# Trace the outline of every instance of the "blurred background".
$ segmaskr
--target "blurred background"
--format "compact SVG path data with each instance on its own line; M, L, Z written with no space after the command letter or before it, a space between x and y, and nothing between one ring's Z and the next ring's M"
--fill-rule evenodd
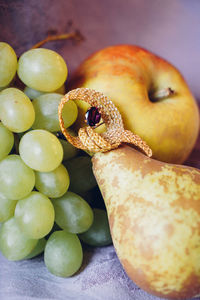
M44 45L47 48L55 50L63 56L67 63L69 72L69 79L81 62L94 52L107 46L119 44L131 44L143 47L166 59L178 68L186 79L193 94L200 103L200 0L61 0L0 0L0 41L8 42L15 50L19 56L25 51L29 49L36 43L46 38L49 31L59 34L79 30L85 39L78 43L71 40L51 42ZM71 299L82 299L93 300L95 295L98 299L107 299L108 292L110 295L109 300L154 300L158 299L142 291L130 281L122 269L113 248L105 248L89 253L88 264L81 276L71 278L67 281L61 278L56 278L47 273L41 258L28 262L20 262L12 263L0 258L0 274L5 279L0 281L0 299L12 299L16 300L29 299L66 299L66 295ZM192 166L200 167L199 155L200 151L200 138L190 157L186 163ZM80 297L77 298L77 290L80 290Z
M53 49L63 55L68 65L70 78L78 64L95 51L107 46L118 44L133 44L141 46L165 58L177 67L183 74L196 98L200 100L200 86L199 82L200 74L200 4L200 0L100 0L59 0L55 1L49 0L0 0L0 40L10 43L15 49L18 55L27 50L35 43L45 38L50 30L59 33L70 32L75 30L79 30L86 40L76 45L73 41L59 41L46 44L45 47Z

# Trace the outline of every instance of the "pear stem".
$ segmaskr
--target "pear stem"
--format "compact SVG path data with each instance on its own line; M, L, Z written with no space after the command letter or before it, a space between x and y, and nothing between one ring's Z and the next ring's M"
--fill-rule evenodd
M175 92L172 88L168 87L169 88L165 88L158 91L154 92L150 94L150 98L152 102L156 102L163 99L168 97L174 94Z
M43 40L37 43L33 46L32 45L31 49L35 49L40 47L44 45L46 43L50 41L64 40L69 39L73 39L79 41L83 40L84 39L80 32L77 30L71 33L58 34L46 36L48 37Z

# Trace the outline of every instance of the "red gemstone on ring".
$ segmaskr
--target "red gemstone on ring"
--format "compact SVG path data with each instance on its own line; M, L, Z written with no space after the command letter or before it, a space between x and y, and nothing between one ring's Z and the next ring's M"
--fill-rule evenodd
M101 113L99 111L97 107L90 107L87 111L85 115L85 118L88 125L92 127L96 125L100 122L101 117Z

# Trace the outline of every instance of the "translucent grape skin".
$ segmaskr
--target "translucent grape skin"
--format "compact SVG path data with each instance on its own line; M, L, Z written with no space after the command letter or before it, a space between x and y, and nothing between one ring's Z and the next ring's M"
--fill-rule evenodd
M79 156L67 161L62 162L66 167L69 173L70 179L70 188L69 186L70 191L74 192L78 194L83 195L88 191L96 186L97 184L96 180L93 174L92 167L91 158L88 156Z
M36 245L29 255L24 258L25 259L27 259L25 260L33 258L39 255L44 251L46 244L47 240L44 238L40 239L39 239Z
M21 200L19 200L16 206L15 211L15 218L17 223L22 231L27 237L35 239L39 239L43 237L48 234L51 230L53 226L55 217L54 209L52 204L50 200L44 195L38 192L33 191L26 197Z
M49 172L57 168L60 164L63 158L63 150L62 146L57 137L53 134L45 130L32 130L23 135L20 141L19 146L19 152L21 157L26 164L31 168L37 171L44 172Z
M22 198L28 195L32 190L35 184L35 176L34 171L25 164L22 160L19 155L9 155L1 161L0 162L0 190L4 197L5 197L11 200L17 200Z
M0 229L0 250L2 253L8 260L15 261L23 259L31 252L36 245L38 240L34 239L30 239L25 236L20 229L16 222L15 218L14 217L3 223Z
M42 92L31 88L27 86L26 86L24 90L24 92L29 98L29 99L33 100L37 98L42 95L46 94L48 92ZM65 87L64 83L61 87L54 91L52 92L64 95L65 93Z
M29 50L21 55L18 62L18 75L24 84L34 89L45 92L51 92L61 87L65 81L67 77L68 72L66 64L63 58L59 54L54 51L48 49L42 48L35 49Z
M71 159L77 156L79 151L78 148L76 148L70 143L66 140L60 139L59 140L63 148L63 161Z
M107 214L105 210L94 208L96 209L93 209L94 216L94 220L92 225L89 229L89 230L79 235L79 238L85 243L91 246L99 247L100 246L105 246L111 244L112 244L112 240L110 232Z
M90 206L89 205L83 198L76 194L72 192L67 192L61 197L53 200L52 202L54 206L55 212L55 220L59 227L68 231L68 232L75 233L81 233L88 230L92 224L93 222L93 212Z
M0 87L0 92L9 87L9 85L8 85L4 87Z
M15 206L16 208L17 201L10 200L1 194L0 195L0 222L4 222L8 220L10 218L14 216Z
M55 132L60 130L60 126L58 116L58 107L62 97L64 97L60 94L52 93L48 93L43 95L42 95L33 100L33 104L36 116L32 128L35 129L43 129L47 130L51 132ZM66 128L70 126L74 123L76 119L78 114L78 110L76 105L74 101L70 100L64 106L62 114L64 122Z
M18 89L14 88L7 88L2 91L0 95L0 118L2 122L10 131L18 133L23 132L29 129L32 125L35 119L35 113L33 105L30 100L23 92Z
M66 231L55 231L50 237L47 242L44 253L44 258L45 264L48 270L53 274L57 276L63 277L67 277L71 276L78 271L82 263L83 255L82 247L77 235L70 233Z
M70 181L69 175L67 169L61 164L59 167L54 170L50 172L41 172L35 171L36 181L35 185L38 191L39 191L48 197L52 198L56 198L60 197L66 193L68 189Z
M12 80L14 78L17 68L17 57L15 52L12 47L8 44L4 42L0 42L0 88L7 86Z
M62 144L63 150L63 160L69 160L77 156L79 152L79 149L75 147L70 143L67 141L63 134L59 131L60 132L54 133L58 138L61 144ZM70 128L68 128L68 131L71 136L77 136L75 132Z
M0 160L1 160L7 156L10 152L14 144L14 136L12 132L0 122L0 139L1 143L0 150Z

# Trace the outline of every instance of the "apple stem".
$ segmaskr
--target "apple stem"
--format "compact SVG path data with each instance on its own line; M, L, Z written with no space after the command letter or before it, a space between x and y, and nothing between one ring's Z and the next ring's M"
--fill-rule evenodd
M165 88L158 91L154 92L150 94L150 98L152 102L156 102L170 96L171 94L172 96L175 92L172 88L168 87L169 88Z
M77 30L71 33L58 34L46 36L48 37L43 40L37 43L33 46L32 45L31 49L35 49L40 47L44 45L46 43L50 41L55 41L59 40L72 39L79 41L83 40L84 39L80 32L80 31Z

